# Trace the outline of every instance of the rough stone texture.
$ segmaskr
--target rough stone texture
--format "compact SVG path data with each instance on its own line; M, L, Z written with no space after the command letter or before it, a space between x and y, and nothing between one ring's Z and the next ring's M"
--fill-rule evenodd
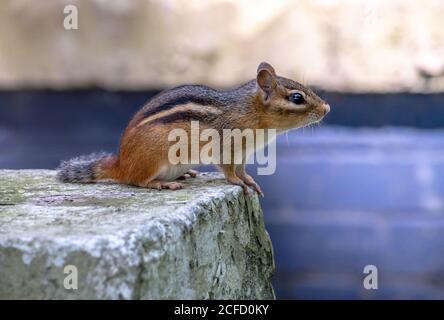
M264 227L262 212L256 195L244 196L239 187L225 184L218 174L205 174L198 178L186 181L186 188L178 191L158 191L113 184L95 184L87 185L61 184L55 181L55 172L46 170L0 170L0 298L63 299L154 299L158 298L201 299L226 298L239 299L248 298L269 299L274 297L271 281L274 265L271 241ZM78 290L66 290L63 285L65 265L75 265L78 269Z
M442 25L444 2L432 0L419 1L405 0L358 0L354 1L270 0L187 0L150 1L144 0L39 0L37 5L35 0L2 0L0 4L0 88L29 87L69 88L96 85L116 89L162 88L185 83L204 83L217 86L230 86L253 77L258 63L263 60L272 62L281 74L330 90L361 91L444 91L444 29ZM79 14L79 30L67 31L63 28L63 7L68 4L77 5Z

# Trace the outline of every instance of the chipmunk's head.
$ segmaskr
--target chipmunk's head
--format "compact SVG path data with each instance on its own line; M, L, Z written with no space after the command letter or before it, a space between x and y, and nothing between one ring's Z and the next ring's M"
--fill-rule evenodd
M279 130L284 130L303 127L313 123L319 122L330 110L330 106L310 89L295 81L283 77L277 76L272 66L266 62L262 62L259 66L257 71L258 97L259 103L263 112L265 126L269 128L275 128Z

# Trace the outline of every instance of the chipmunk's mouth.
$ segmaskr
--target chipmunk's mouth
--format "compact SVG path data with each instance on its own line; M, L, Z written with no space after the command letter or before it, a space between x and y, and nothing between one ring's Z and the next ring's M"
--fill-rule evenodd
M291 129L298 129L306 127L319 122L323 119L326 114L330 111L330 107L328 104L324 104L321 110L317 109L313 110L302 116L302 119L299 119L298 123L295 125L296 124L292 124L289 126L285 126L278 129L278 133L281 133Z
M329 113L330 109L330 107L328 104L324 104L319 112L317 109L316 111L312 111L307 114L307 125L311 124L316 123L322 120L325 115Z
M309 112L307 116L307 125L318 122L322 120L323 116L316 112Z

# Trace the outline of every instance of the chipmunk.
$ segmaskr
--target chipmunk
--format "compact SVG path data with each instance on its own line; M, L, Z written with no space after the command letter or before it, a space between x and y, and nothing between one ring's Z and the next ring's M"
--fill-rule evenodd
M302 127L321 120L330 110L330 106L310 89L295 81L277 75L270 64L263 62L258 66L256 78L236 88L223 91L200 85L186 85L163 91L152 99L135 114L125 130L120 142L120 149L117 155L99 153L77 157L61 163L57 176L61 182L69 182L88 183L110 179L120 183L155 189L180 189L184 186L175 180L185 177L195 177L197 172L192 169L194 165L184 164L172 165L168 158L168 150L173 142L168 140L169 133L172 129L181 128L190 133L190 121L199 121L201 127L215 129L221 133L223 129L275 129L279 132ZM262 189L245 170L245 162L241 164L230 163L217 165L229 183L241 186L246 193L250 187L263 197Z

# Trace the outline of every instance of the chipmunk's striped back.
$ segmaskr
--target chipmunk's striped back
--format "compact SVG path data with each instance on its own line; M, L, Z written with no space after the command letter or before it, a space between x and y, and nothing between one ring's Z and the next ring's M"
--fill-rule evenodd
M242 105L248 102L254 94L255 83L251 81L246 84L237 88L229 90L216 90L206 86L200 85L186 85L167 90L161 93L150 101L136 114L135 119L138 125L149 123L153 120L157 123L169 123L179 121L189 121L193 120L205 122L210 122L214 120L223 112L234 112L238 106L239 112L243 110Z

